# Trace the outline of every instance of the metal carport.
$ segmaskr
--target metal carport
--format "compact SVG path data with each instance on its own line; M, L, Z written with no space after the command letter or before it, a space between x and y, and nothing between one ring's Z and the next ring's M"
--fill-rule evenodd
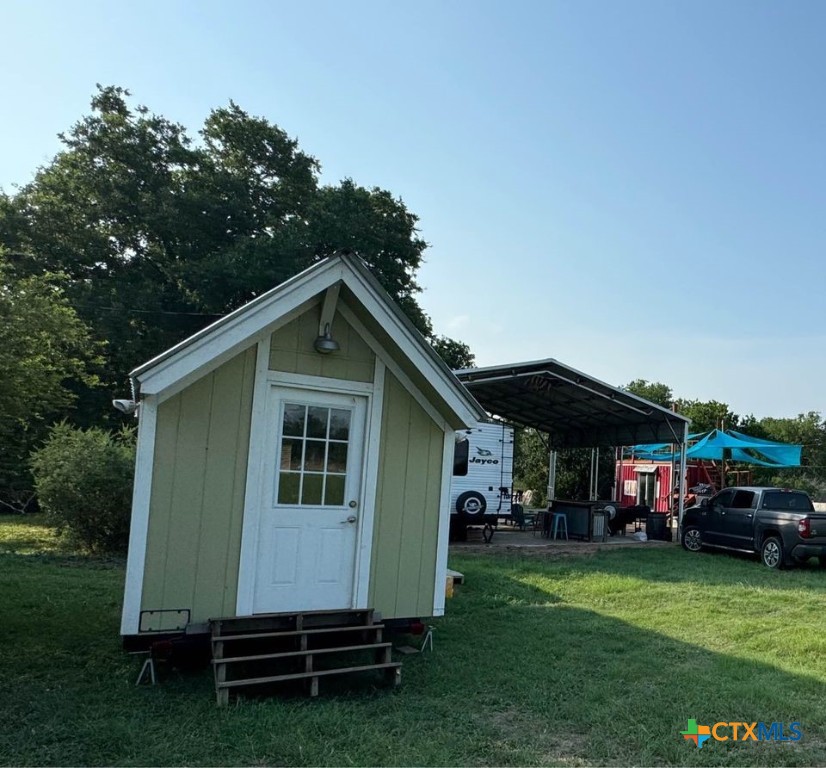
M548 434L551 449L633 445L642 442L671 442L683 447L687 441L689 420L683 416L549 358L544 360L480 368L461 369L453 372L470 392L488 412L518 426L531 427ZM685 452L680 449L680 477L685 478ZM682 521L684 501L681 482L678 520Z

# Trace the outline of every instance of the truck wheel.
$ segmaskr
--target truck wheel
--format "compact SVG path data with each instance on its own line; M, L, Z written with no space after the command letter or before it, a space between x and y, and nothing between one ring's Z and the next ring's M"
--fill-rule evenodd
M761 559L764 565L772 569L778 569L783 567L784 561L783 545L781 539L775 536L769 536L763 542L761 548Z
M485 499L479 492L473 491L468 491L463 493L457 498L456 505L456 511L461 514L473 518L484 515L486 508L486 503Z
M692 552L699 552L702 548L702 536L700 530L695 527L688 527L684 529L682 536L682 545L685 550Z

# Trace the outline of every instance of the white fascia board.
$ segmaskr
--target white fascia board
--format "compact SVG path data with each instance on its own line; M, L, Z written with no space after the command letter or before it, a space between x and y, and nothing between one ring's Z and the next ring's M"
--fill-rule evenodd
M450 525L450 494L453 469L453 461L455 438L455 433L451 431L445 431L443 443L443 454L439 509L439 517L436 560L435 566L433 616L443 616L445 611L446 587Z
M135 475L134 477L129 540L121 628L121 635L135 635L139 633L142 592L147 548L157 417L157 399L145 396L140 403L139 412Z
M307 271L294 280L284 283L201 331L152 361L132 372L132 376L138 379L142 394L160 394L186 377L198 378L232 357L282 316L315 299L318 294L345 277L349 272L339 259Z
M354 280L345 282L362 304L377 320L418 370L423 372L447 405L464 425L468 427L485 418L486 414L460 382L448 370L444 371L434 363L427 351L421 348L427 342L412 333L398 317L387 307L387 303L359 273L353 272Z

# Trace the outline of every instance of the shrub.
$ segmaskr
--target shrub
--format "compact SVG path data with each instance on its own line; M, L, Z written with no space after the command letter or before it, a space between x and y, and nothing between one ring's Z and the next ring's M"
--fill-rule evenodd
M97 428L82 430L63 423L53 427L43 447L34 452L30 461L39 504L58 531L68 533L76 542L94 552L123 552L127 549L135 456L135 430L125 429L117 433L110 433Z

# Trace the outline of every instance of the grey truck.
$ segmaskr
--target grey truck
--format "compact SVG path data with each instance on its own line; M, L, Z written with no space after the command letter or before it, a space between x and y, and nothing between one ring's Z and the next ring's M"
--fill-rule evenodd
M681 541L687 551L697 552L706 547L732 550L759 554L763 564L770 568L782 568L817 556L821 566L826 566L826 514L817 514L808 495L803 491L769 487L730 487L684 511Z

